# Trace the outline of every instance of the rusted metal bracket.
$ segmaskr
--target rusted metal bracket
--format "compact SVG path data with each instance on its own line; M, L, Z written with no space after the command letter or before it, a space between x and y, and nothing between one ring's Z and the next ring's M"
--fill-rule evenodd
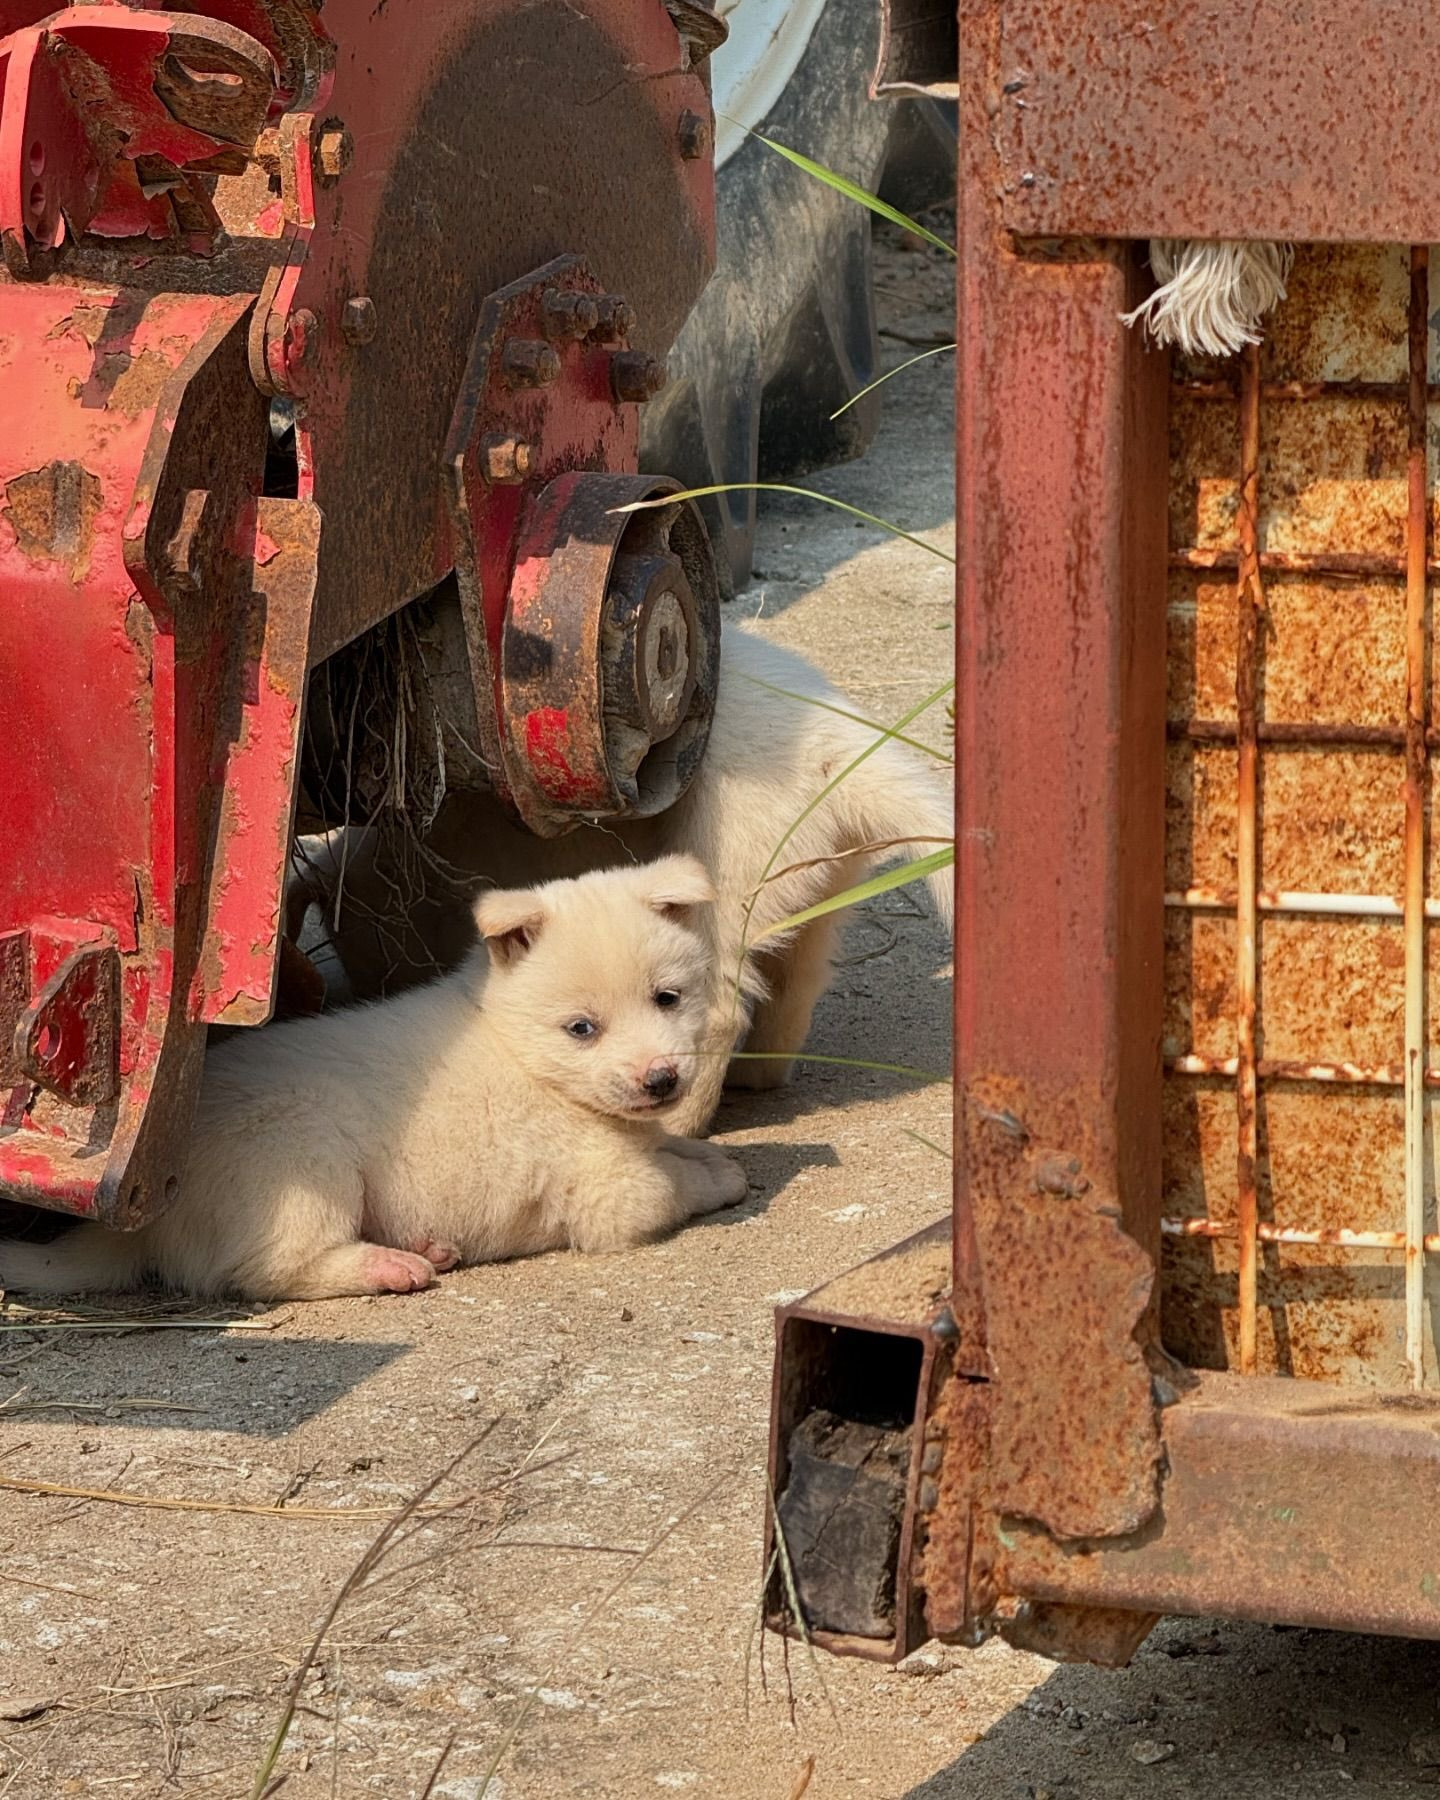
M1094 1281L1089 1311L1054 1333L1055 1355L1028 1365L1001 1331L988 1375L970 1372L950 1279L951 1232L946 1220L779 1311L770 1475L779 1502L767 1544L770 1623L790 1630L790 1592L798 1597L808 1635L831 1650L898 1660L929 1636L975 1645L997 1631L1052 1654L1122 1662L1154 1621L1097 1618L1088 1606L1038 1615L1005 1573L1005 1547L1020 1517L1038 1541L1093 1544L1131 1537L1152 1517L1160 1497L1159 1428L1149 1371L1133 1332L1145 1314L1149 1261L1092 1199L1066 1202L1070 1214L1052 1228L1040 1194L1019 1195L1006 1252L1030 1295L1061 1256L1104 1278ZM998 1297L1009 1317L1042 1336L1045 1328L1008 1293Z
M64 7L46 20L0 39L0 240L6 266L17 277L46 273L45 257L71 234L183 236L193 249L209 250L221 226L207 194L193 176L227 151L251 149L277 94L278 70L266 47L232 24L198 16L97 5Z
M664 479L600 472L634 459L638 431L634 407L664 383L663 365L627 345L635 317L623 297L606 291L581 259L563 256L486 299L445 451L444 486L483 751L497 790L532 831L553 836L587 817L635 816L663 810L688 787L707 740L718 678L719 597L713 559L700 517L690 503L628 517L621 508L675 491Z
M72 950L42 988L36 1001L22 1014L14 1033L13 1062L20 1079L34 1082L73 1106L93 1106L115 1098L119 1084L120 961L113 945L93 944Z

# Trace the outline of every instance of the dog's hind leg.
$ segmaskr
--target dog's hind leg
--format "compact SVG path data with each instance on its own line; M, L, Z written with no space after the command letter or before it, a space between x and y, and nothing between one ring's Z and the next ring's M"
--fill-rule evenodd
M427 1287L433 1281L437 1265L428 1257L363 1241L358 1241L326 1249L298 1267L287 1279L276 1281L274 1291L260 1297L274 1299L316 1299L354 1295L412 1292Z
M829 986L839 930L835 915L827 915L806 924L773 964L764 965L771 991L759 1002L743 1047L744 1053L730 1062L724 1079L733 1088L760 1090L785 1086L790 1079L794 1060L806 1043L815 1007Z

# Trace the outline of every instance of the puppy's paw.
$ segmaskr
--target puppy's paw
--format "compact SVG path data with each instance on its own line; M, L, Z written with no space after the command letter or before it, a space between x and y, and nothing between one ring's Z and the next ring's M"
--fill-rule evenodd
M425 1236L412 1241L409 1248L412 1253L428 1262L436 1272L446 1272L454 1269L460 1264L461 1258L459 1251L447 1243Z
M364 1246L363 1274L367 1291L378 1293L407 1293L426 1288L433 1282L436 1266L427 1256L380 1246Z
M708 1191L705 1197L695 1208L696 1212L710 1212L739 1204L748 1198L749 1188L745 1172L733 1158L716 1149L704 1159Z

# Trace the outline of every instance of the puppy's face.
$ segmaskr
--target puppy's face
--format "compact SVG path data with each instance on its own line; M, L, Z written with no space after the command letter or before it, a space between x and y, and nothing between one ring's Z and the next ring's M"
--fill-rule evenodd
M525 1071L601 1114L660 1117L690 1089L703 1045L712 976L710 956L697 927L698 910L713 903L714 892L704 868L692 857L675 856L635 869L606 871L525 891L486 893L475 913L493 963L483 1003Z

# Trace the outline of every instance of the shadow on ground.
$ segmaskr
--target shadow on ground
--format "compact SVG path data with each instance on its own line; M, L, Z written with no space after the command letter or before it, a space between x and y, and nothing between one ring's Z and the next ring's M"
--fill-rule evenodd
M1440 1645L1258 1626L1172 1619L1157 1629L1128 1670L1060 1668L949 1765L907 1792L904 1800L1075 1800L1079 1796L1225 1796L1227 1800L1392 1794L1413 1787L1440 1786Z

